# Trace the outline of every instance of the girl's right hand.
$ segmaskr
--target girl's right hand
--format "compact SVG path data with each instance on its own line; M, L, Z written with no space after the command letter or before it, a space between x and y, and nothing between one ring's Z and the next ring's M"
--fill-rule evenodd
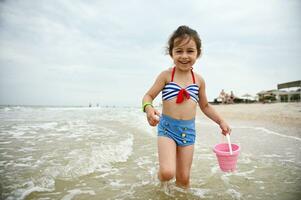
M159 122L160 118L160 112L152 107L151 106L147 106L149 107L146 107L145 111L146 111L148 123L152 126L156 126Z

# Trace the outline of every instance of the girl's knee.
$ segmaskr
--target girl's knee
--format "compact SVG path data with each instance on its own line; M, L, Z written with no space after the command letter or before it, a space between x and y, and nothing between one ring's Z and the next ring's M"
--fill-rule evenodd
M181 175L177 175L176 179L176 183L178 186L186 188L189 187L190 180L190 176L186 174L179 174Z
M159 174L159 179L162 181L167 181L173 179L175 175L175 171L171 169L160 169Z

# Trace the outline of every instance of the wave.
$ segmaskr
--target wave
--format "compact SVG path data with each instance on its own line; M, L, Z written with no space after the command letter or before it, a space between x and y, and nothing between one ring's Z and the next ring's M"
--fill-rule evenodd
M264 132L264 133L274 135L281 137L282 137L295 140L301 142L301 138L294 136L286 135L282 133L277 132L269 129L265 127L259 127L253 126L255 127L249 126L231 126L232 130L235 129L251 129ZM211 122L199 122L203 125L210 126L215 126L217 125Z
M234 129L253 129L255 130L264 132L264 133L278 136L299 141L301 142L301 138L295 136L291 136L287 135L274 131L271 130L267 128L263 127L254 127L240 126L242 127L238 126L235 126L231 128Z
M264 132L268 134L276 135L282 137L296 140L301 142L301 138L299 138L294 136L290 136L279 133L268 129L263 127L257 127L253 129L258 130L259 130Z
M127 138L115 143L91 144L90 148L82 148L74 149L67 153L61 158L62 149L59 151L54 151L53 154L42 156L37 162L40 166L34 166L40 168L40 173L37 174L33 177L31 177L31 181L27 181L22 187L15 190L8 197L8 199L24 199L33 192L50 192L55 190L55 179L68 180L73 180L77 178L97 172L103 173L114 172L114 164L122 162L127 162L128 158L132 155L134 136L128 132L123 137ZM81 193L85 193L88 191L72 191L67 195L63 199L71 199L72 197ZM18 165L13 166L19 168L21 167L25 167L25 166ZM64 158L64 163L57 160ZM41 168L41 166L46 166L46 168ZM32 167L29 164L27 167Z

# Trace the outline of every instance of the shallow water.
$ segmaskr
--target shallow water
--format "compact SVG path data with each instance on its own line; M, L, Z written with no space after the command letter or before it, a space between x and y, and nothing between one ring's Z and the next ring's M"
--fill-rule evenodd
M241 146L241 153L238 160L236 173L224 173L220 171L215 155L212 151L212 147L222 139L217 126L212 122L202 117L197 117L197 135L194 158L191 175L191 190L183 190L177 187L171 182L161 186L156 177L158 167L156 137L156 129L148 126L144 115L139 108L104 108L32 107L0 107L0 161L1 199L151 199L214 199L298 199L301 195L301 145L300 130L295 127L284 127L278 128L268 123L264 127L264 121L260 124L245 120L231 120L233 131L231 140ZM282 130L288 130L291 134L287 134Z

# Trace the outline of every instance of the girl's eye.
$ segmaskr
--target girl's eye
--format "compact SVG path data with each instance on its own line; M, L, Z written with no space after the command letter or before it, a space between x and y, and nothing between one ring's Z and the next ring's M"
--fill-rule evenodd
M181 50L177 50L176 53L182 53L182 51Z

